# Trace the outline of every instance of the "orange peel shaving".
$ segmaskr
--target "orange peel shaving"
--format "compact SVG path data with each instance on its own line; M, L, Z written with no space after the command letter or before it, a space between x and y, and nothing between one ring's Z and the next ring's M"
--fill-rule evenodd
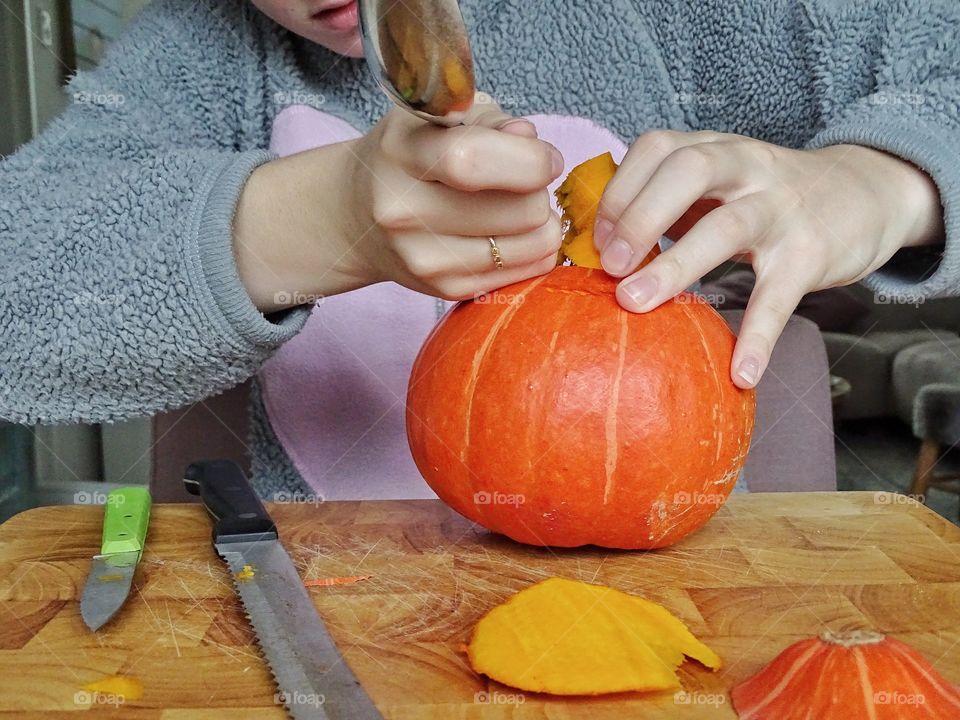
M618 167L611 154L607 152L584 162L574 168L555 192L556 199L562 212L561 218L565 231L558 257L558 265L569 259L576 266L598 269L602 267L599 253L594 243L594 228L599 204L607 185L614 175ZM659 247L655 245L640 264L641 268L659 254Z
M526 691L563 695L594 695L630 691L670 690L681 687L676 671L687 656L716 671L721 665L721 660L713 651L694 637L684 623L659 604L608 587L560 578L551 578L523 590L492 610L479 621L467 649L468 658L474 670L506 685Z

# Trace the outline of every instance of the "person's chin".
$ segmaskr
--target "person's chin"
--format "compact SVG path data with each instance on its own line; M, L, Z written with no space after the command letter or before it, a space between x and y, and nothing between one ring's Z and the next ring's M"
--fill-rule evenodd
M362 58L364 54L359 27L355 31L347 33L332 35L325 33L319 33L315 32L307 33L301 33L306 37L313 42L322 46L340 55L353 58Z
M337 51L342 55L353 58L361 58L365 55L359 30L359 28L348 41L344 45L342 49Z

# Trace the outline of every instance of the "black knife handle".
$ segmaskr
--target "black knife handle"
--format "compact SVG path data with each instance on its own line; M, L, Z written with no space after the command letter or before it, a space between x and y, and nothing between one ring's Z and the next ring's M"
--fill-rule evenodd
M207 510L215 520L213 535L214 543L252 541L278 538L276 526L238 465L230 460L206 460L193 463L187 467L184 476L185 489L192 494L200 496Z

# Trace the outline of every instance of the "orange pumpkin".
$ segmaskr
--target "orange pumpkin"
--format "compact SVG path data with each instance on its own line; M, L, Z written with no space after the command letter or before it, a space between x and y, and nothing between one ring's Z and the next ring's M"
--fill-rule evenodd
M759 673L733 689L730 696L741 720L882 720L946 720L960 717L960 692L943 678L916 650L898 640L875 633L861 631L845 634L824 633L821 637L801 641L789 647Z
M644 315L622 311L614 296L617 281L599 270L561 266L545 276L513 285L484 298L459 304L436 327L414 362L407 398L407 432L413 458L426 481L444 501L471 520L524 543L558 546L598 545L619 548L654 548L670 545L704 524L726 499L745 460L754 418L754 392L737 389L728 376L735 338L717 312L693 295L685 294Z

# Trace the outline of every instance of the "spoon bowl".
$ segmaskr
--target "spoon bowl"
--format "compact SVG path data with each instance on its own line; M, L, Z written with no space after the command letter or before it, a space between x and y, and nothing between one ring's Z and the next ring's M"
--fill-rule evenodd
M432 123L448 126L460 125L472 105L475 92L475 81L471 48L462 14L456 0L358 0L362 41L367 62L381 88L399 106Z

